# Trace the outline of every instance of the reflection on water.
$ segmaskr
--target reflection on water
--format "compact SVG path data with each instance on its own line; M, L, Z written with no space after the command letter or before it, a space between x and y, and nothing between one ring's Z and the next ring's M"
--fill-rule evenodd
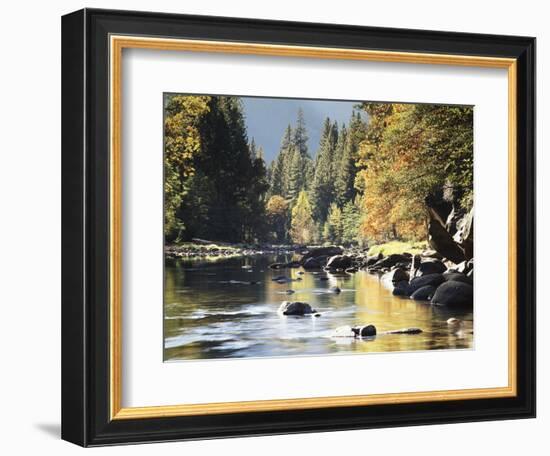
M276 261L287 261L291 258L259 256L224 260L219 262L167 260L165 274L164 354L167 361L191 359L312 355L335 353L404 351L467 348L473 347L473 313L458 312L407 299L395 297L382 285L377 277L362 271L352 274L333 275L322 272L316 274L298 269L272 271L267 266ZM372 340L331 337L336 328L346 325L360 326L373 323L379 332L412 327L422 328L423 333L415 335L379 335ZM309 302L322 316L287 317L279 315L276 310L284 300ZM465 321L463 329L457 333L450 329L446 322L449 317L457 317ZM270 280L279 274L298 280L283 284ZM338 286L343 291L337 295L328 291L331 286ZM319 276L326 276L330 280L320 281Z

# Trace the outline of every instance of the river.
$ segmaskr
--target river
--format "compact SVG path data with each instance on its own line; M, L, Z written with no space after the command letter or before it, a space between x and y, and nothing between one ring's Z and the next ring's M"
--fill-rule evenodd
M341 353L391 352L442 349L467 349L473 347L473 313L453 311L426 303L393 296L382 284L377 276L361 271L354 274L333 275L322 272L316 274L298 269L272 270L267 267L274 262L287 262L291 257L266 255L225 259L218 261L196 260L192 261L166 260L165 271L164 337L164 361L200 359L321 355ZM336 329L343 326L360 326L374 324L378 332L413 327L422 329L423 333L412 335L380 335L367 339L357 339L350 337L333 337ZM278 314L277 309L284 300L308 302L321 316L288 317ZM461 331L454 331L446 322L451 316L464 321ZM284 285L270 280L279 275L285 275L295 280ZM342 293L336 294L328 291L333 286L339 287ZM326 276L330 280L320 281L320 276ZM286 293L290 288L294 294Z

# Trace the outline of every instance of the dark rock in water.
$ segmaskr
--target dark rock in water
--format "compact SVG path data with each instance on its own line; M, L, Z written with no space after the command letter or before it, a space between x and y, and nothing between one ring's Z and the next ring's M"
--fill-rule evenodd
M429 259L420 263L416 269L415 274L416 277L420 277L425 275L437 273L441 273L446 272L447 268L444 263L440 260L436 259Z
M449 281L440 285L437 289L431 301L434 305L442 305L452 307L473 307L473 286L466 283L455 281Z
M366 267L374 265L375 263L383 258L383 256L380 252L378 255L372 256L367 256L367 258L365 262Z
M298 302L284 301L279 308L278 312L284 315L295 315L302 316L308 314L317 313L308 303L302 302Z
M373 269L377 269L379 270L385 268L390 268L394 266L398 263L410 263L411 259L401 254L392 254L379 260L370 267Z
M315 258L308 258L308 259L304 261L302 265L304 269L308 270L321 269L322 267L321 263Z
M393 330L385 332L383 333L386 334L418 334L423 332L423 330L419 328L404 328L406 329Z
M276 281L287 280L287 277L283 275L280 275L276 276L271 279L272 281Z
M315 315L314 313L314 317L319 317L322 315L320 313L316 313Z
M329 279L328 277L324 276L320 276L319 275L318 280L323 281L328 281Z
M336 286L333 286L329 288L329 291L334 293L338 294L342 291L341 290L340 288Z
M316 258L322 256L329 256L340 255L343 253L343 249L339 247L335 246L331 246L327 247L323 247L317 248L311 250L306 254L302 257L302 265L304 265L306 260L312 258Z
M329 256L328 256L323 255L315 258L322 266L326 264L329 258Z
M410 297L414 300L427 301L431 300L437 288L431 285L427 285L418 289L412 293Z
M274 269L276 270L280 269L293 268L297 268L301 266L301 263L297 261L290 261L292 262L284 263L274 263L270 265L269 266L270 269Z
M412 279L409 284L409 296L417 290L425 286L429 285L433 286L437 288L439 285L445 281L443 274L435 273L437 274L431 274L425 275L421 277L417 277Z
M389 282L396 283L409 280L409 274L404 270L400 268L396 268L385 274L383 279Z
M291 294L295 293L295 291L291 289L287 289L285 293L287 294Z
M352 265L352 261L350 257L345 255L337 255L330 257L325 267L328 269L336 270L341 269L342 271Z
M443 274L445 279L445 281L456 281L466 283L472 285L473 282L471 278L464 274L456 272L453 272L449 273L445 273Z
M305 273L302 271L298 271L297 273L298 275L302 275Z
M402 296L406 297L410 296L409 285L410 284L406 281L401 281L403 282L397 282L394 286L392 293L395 296Z
M376 335L377 334L376 327L373 325L365 325L367 326L359 327L355 327L351 328L354 333L357 337L372 337Z

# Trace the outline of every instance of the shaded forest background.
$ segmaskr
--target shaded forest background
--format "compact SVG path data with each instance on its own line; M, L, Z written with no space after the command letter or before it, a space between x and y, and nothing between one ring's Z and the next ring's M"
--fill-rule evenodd
M473 107L456 106L359 102L346 124L339 125L328 118L324 121L320 143L316 151L309 151L307 127L301 109L284 132L278 155L268 167L264 160L262 147L248 138L242 102L239 97L219 96L194 96L167 94L165 98L165 237L167 243L178 243L198 238L236 243L325 244L361 245L392 240L426 240L429 208L441 203L452 205L456 213L465 213L473 204Z

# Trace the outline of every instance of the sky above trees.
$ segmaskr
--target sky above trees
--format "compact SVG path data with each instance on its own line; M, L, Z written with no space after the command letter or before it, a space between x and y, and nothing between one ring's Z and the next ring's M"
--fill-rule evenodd
M322 133L323 121L328 117L339 124L348 123L353 109L360 102L295 99L252 97L241 97L244 109L244 114L249 140L254 139L257 145L261 145L264 150L264 156L267 166L279 154L281 139L289 123L289 119L295 121L298 109L302 109L309 139L307 145L311 155L315 156L318 149Z

